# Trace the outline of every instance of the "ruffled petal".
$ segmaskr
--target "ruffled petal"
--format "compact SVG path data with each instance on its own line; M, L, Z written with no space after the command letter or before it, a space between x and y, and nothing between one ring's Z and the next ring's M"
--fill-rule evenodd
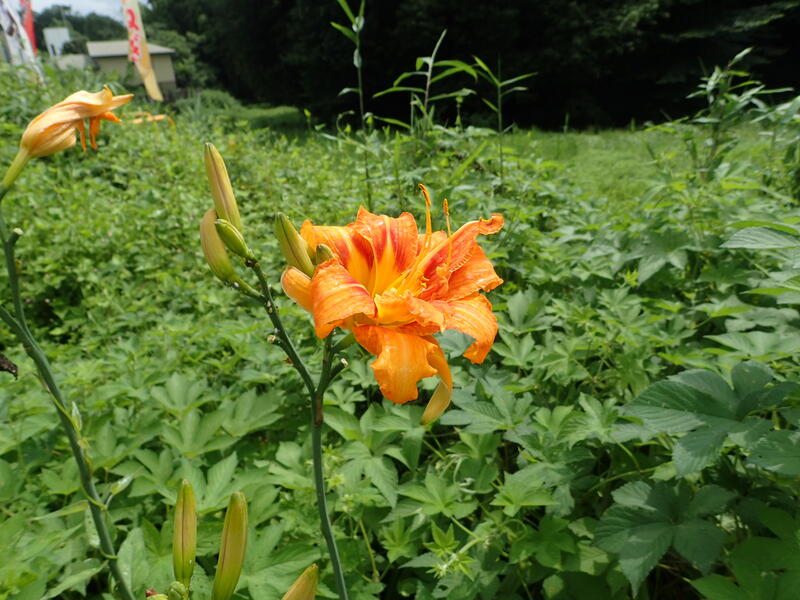
M493 214L490 219L482 219L468 223L463 226L451 236L438 243L430 249L415 268L414 279L425 283L425 289L419 293L421 298L428 299L442 297L447 291L449 275L464 266L469 260L477 245L475 241L478 235L495 233L502 228L504 220L501 214Z
M281 278L281 284L284 291L289 297L307 311L312 312L311 285L311 278L295 267L289 267L284 272Z
M399 294L393 291L389 291L374 298L377 309L375 320L377 324L386 326L390 325L395 326L414 324L425 327L434 326L436 331L444 331L445 317L441 310L428 302L415 297L409 292Z
M483 250L476 244L469 259L465 264L450 275L446 295L448 299L455 300L463 298L481 290L488 292L502 284L503 280L498 276Z
M416 223L413 216L406 212L396 218L373 214L361 207L353 227L357 231L370 242L373 252L373 279L368 287L374 294L381 293L415 262L418 249L418 233Z
M429 354L429 362L437 371L440 377L440 382L428 402L422 416L421 421L422 425L428 425L437 419L449 405L451 401L453 385L452 375L444 353L432 337L427 339L436 345L435 351Z
M403 333L395 329L372 325L354 327L353 332L358 343L378 358L371 365L382 394L391 401L401 404L416 399L418 395L417 382L421 379L437 374L442 367L439 357L441 350L434 339ZM449 368L443 376L449 378Z
M314 251L319 244L324 244L330 248L341 263L354 278L365 287L369 286L371 282L373 263L373 253L371 244L363 235L354 228L352 224L345 227L333 226L314 226L308 219L301 227L300 234Z
M335 259L331 259L318 266L311 280L310 293L316 332L319 338L324 338L335 328L351 317L362 314L373 318L377 309L371 296L364 286L360 283Z
M458 330L474 338L474 342L463 355L475 364L483 362L493 343L498 330L496 318L492 311L492 305L485 297L479 294L474 295L455 301L437 301L431 302L446 314L446 328Z

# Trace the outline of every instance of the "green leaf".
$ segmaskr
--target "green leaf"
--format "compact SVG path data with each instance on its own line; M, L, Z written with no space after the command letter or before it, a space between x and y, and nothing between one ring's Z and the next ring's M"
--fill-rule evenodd
M354 44L358 43L357 37L352 28L348 28L338 23L331 21L330 24L338 31L344 35Z
M745 357L766 360L770 360L800 353L800 340L795 336L784 336L774 333L759 331L751 331L749 332L734 332L718 335L710 335L706 337L728 347Z
M136 597L140 597L145 588L150 570L142 530L136 527L128 535L118 551L118 562L123 578Z
M524 507L552 505L554 501L549 491L543 488L538 480L531 477L527 471L524 469L512 474L506 474L504 482L491 504L502 507L505 514L509 516L514 516Z
M677 551L696 566L702 572L707 572L719 555L723 545L724 535L722 531L712 523L699 519L693 519L682 523L675 529L674 546Z
M779 249L792 248L800 246L800 236L796 235L792 235L785 232L770 228L764 227L751 227L736 232L722 247L727 248Z
M712 574L697 580L690 582L692 586L700 592L706 600L752 600L752 597L744 592L728 579L720 575Z
M712 484L703 487L697 491L694 497L691 501L685 515L692 517L701 517L709 515L715 515L721 513L732 500L736 497L736 493L716 485Z
M635 593L648 574L666 552L673 540L674 526L668 522L661 519L658 514L639 509L620 506L612 506L603 517L595 532L595 540L598 546L617 555L621 568Z
M365 475L369 478L370 482L376 487L387 500L393 509L397 502L397 497L398 477L396 469L392 463L388 458L375 456L365 461L363 467Z
M748 462L771 471L790 476L800 476L800 432L796 431L779 430L770 432L758 443L754 447Z
M86 586L89 581L92 577L103 569L104 565L96 559L88 559L70 566L67 571L60 579L58 585L48 590L47 594L42 596L42 600L61 597L64 592L72 590L78 590L80 594L85 596ZM12 596L14 599L18 596Z
M763 364L756 361L743 361L736 365L731 372L731 376L734 388L737 394L741 397L745 397L750 394L760 391L769 383L773 380L774 376L770 368Z
M719 458L719 453L727 436L727 430L704 428L688 433L678 440L673 449L673 460L675 464L677 476L682 477L692 473L700 471L712 464Z
M692 387L685 384L670 380L658 382L649 387L628 406L628 414L642 419L646 425L654 430L673 434L687 432L700 426L718 422L718 420L703 414L706 406L714 402L709 396Z

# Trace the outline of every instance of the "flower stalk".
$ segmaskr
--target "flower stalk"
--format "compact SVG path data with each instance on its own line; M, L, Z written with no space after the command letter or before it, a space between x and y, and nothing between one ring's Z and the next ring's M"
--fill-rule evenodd
M88 505L98 536L102 555L108 562L110 572L116 582L118 592L124 600L135 600L125 581L121 572L110 532L103 515L108 509L101 499L94 484L92 472L83 450L86 444L81 435L79 423L66 408L67 402L55 378L49 361L29 329L23 308L14 251L14 246L19 237L18 231L8 231L0 206L0 239L2 243L13 309L13 314L0 306L0 318L9 326L23 346L27 354L34 362L55 407L61 425L68 438L70 449L78 467L80 483L88 501ZM0 188L0 201L7 193L9 188L4 185Z
M319 380L315 382L282 323L268 280L255 255L245 242L239 210L224 161L214 146L206 143L204 158L214 205L204 216L200 226L201 242L207 262L216 276L262 304L274 328L271 339L280 346L299 375L311 400L312 448L314 479L322 531L328 548L340 600L348 600L344 575L327 508L322 453L322 436L324 394L332 380L343 368L343 363L334 364L335 351L331 337L325 341L322 369ZM303 273L313 273L312 254L308 245L286 217L278 214L274 224L276 237L283 253L292 265ZM258 279L258 290L251 287L236 275L228 250L239 257Z
M81 418L76 404L72 402L69 411L67 401L59 387L48 359L31 332L25 316L20 289L14 249L23 232L17 228L8 230L2 211L2 201L29 160L55 153L75 145L78 131L85 151L85 119L89 124L90 145L97 150L96 140L101 120L120 121L111 111L129 101L133 95L114 96L109 88L96 93L82 91L74 93L34 118L23 132L18 152L0 183L0 240L3 250L13 312L0 305L0 317L14 333L28 355L33 360L54 405L61 425L68 438L71 451L78 467L80 483L88 501L89 510L98 536L101 554L108 562L110 572L117 585L118 594L125 600L135 600L122 574L112 539L105 517L108 507L101 499L94 484L92 469L84 450L89 445L81 435Z
M322 435L324 395L333 378L341 370L340 365L333 365L336 353L332 340L332 336L327 338L324 345L322 369L318 383L315 385L307 367L297 352L287 333L278 312L266 277L258 262L249 262L248 266L252 269L258 279L264 307L275 329L275 338L302 379L311 398L311 412L312 458L315 488L322 532L326 542L340 600L348 600L348 596L344 574L327 507L322 448Z

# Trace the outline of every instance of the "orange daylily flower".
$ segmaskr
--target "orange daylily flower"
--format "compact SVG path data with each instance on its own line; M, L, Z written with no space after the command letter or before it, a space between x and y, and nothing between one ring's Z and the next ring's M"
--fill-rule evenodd
M337 327L351 330L359 344L378 358L371 365L383 395L397 404L418 398L417 381L438 374L440 383L423 417L425 423L435 420L449 403L453 384L447 360L433 334L452 329L460 330L475 339L464 355L474 363L481 363L488 353L497 332L497 323L490 303L479 291L488 291L503 283L476 240L478 235L496 233L504 224L500 214L468 223L452 234L442 231L431 232L430 199L426 188L420 184L426 203L426 230L420 235L413 215L405 212L396 218L373 214L360 207L355 223L344 226L316 226L306 220L299 233L313 250L322 243L332 250L334 257L319 264L311 278L295 267L286 268L281 280L286 294L313 314L316 334L323 339Z
M79 131L83 149L86 150L84 119L89 119L89 137L92 148L97 149L96 137L99 132L101 120L120 121L111 111L129 101L133 97L132 93L115 97L107 85L101 92L93 93L82 91L76 92L43 112L31 121L22 136L19 149L26 152L30 157L42 157L70 147L76 143L75 130Z
M19 151L0 183L4 187L10 187L25 165L30 159L50 155L75 145L76 141L76 129L80 132L81 144L85 151L86 147L84 118L89 120L89 137L92 148L97 149L96 137L99 132L101 120L121 121L110 111L130 101L132 94L114 96L107 86L102 91L95 93L80 91L73 94L41 113L29 123L21 138Z

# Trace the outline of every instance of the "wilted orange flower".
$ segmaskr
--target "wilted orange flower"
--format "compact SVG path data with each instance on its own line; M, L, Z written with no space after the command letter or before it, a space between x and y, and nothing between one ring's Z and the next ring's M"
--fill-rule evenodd
M83 91L76 92L43 112L31 121L22 136L19 149L31 158L45 156L73 146L76 142L76 128L80 133L82 148L86 149L84 118L89 120L89 140L93 149L97 149L96 138L99 132L101 120L120 121L111 111L129 101L133 97L132 93L114 97L107 85L102 91L95 93Z
M483 362L497 334L497 324L490 302L478 292L490 290L503 283L476 240L478 235L498 232L504 223L501 214L468 223L455 232L431 231L430 200L426 188L420 184L426 203L426 226L424 235L419 233L413 216L406 212L396 218L373 214L360 207L356 221L345 226L315 226L306 220L299 233L313 250L321 243L333 250L334 257L318 265L311 278L293 266L285 270L281 281L286 294L313 314L316 332L320 338L327 337L336 326L351 330L359 344L378 357L371 365L383 395L397 404L418 398L417 381L438 374L441 381L423 418L426 423L435 419L449 403L452 389L452 377L444 354L433 334L450 329L462 331L475 340L463 355L475 363Z

